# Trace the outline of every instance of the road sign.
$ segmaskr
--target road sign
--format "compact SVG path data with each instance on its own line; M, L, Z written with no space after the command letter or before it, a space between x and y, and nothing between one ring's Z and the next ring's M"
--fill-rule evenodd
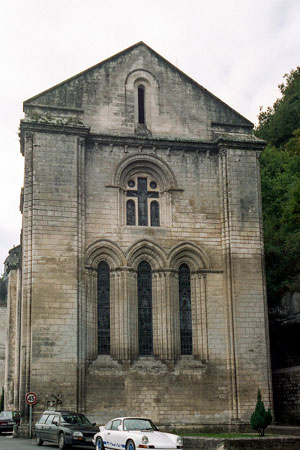
M37 400L37 396L36 393L32 392L28 392L25 396L25 400L28 405L32 405L36 404Z

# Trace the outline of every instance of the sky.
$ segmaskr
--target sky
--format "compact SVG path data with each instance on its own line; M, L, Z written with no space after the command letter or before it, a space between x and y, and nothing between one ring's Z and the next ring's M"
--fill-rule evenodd
M21 225L21 215L19 211L20 190L23 184L23 158L20 153L18 134L19 121L23 118L22 105L23 101L90 67L140 41L144 42L169 61L255 124L261 106L265 108L272 105L279 95L278 84L283 81L283 75L300 65L300 0L147 0L2 0L0 7L0 55L1 61L0 86L0 274L3 273L3 263L10 248L19 244Z

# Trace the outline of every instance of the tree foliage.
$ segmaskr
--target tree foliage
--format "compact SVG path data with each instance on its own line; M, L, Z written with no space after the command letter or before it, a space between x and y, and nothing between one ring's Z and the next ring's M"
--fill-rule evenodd
M300 66L288 75L285 75L285 83L279 86L282 97L275 102L272 108L268 108L266 112L260 112L258 127L256 131L256 135L266 140L268 144L261 157L262 198L265 246L267 284L269 303L275 303L286 288L293 288L294 281L300 273Z
M272 420L272 416L269 408L266 412L264 404L261 398L261 394L260 389L258 389L257 400L255 410L251 416L250 421L250 422L252 429L256 430L261 435L259 436L264 436L265 431L267 427L271 424Z
M278 86L282 95L274 104L273 107L268 107L266 111L261 110L258 117L259 123L257 131L257 136L262 138L274 146L279 147L287 143L292 136L294 131L300 128L300 67L297 67L297 69L293 70L288 74L284 74L285 82Z
M7 284L5 279L3 275L1 276L0 277L0 306L6 304L7 292Z

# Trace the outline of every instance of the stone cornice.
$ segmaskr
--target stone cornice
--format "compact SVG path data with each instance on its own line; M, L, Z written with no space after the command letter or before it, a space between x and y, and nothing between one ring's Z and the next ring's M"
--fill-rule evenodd
M204 151L216 149L216 143L212 141L200 141L192 140L194 141L162 138L144 138L139 136L129 135L114 135L96 134L90 133L87 140L91 144L114 145L131 147L135 147L139 151L145 148L154 150L156 149L175 150L173 149L182 150L204 150Z
M232 136L228 135L224 135L220 136L217 140L217 145L219 149L231 149L244 150L263 151L266 145L266 142L257 138L253 135L239 135L235 134Z
M24 119L20 122L21 142L21 146L23 141L24 132L39 132L65 134L70 134L80 136L85 139L87 144L95 144L115 146L133 147L141 152L145 149L151 149L155 151L158 149L164 149L168 152L176 150L209 152L227 148L232 149L262 151L267 143L250 134L228 133L215 133L215 139L210 141L199 140L185 140L161 138L147 138L131 135L95 134L90 132L90 127L84 125L79 123L68 123L68 121L62 119L62 123L55 121L32 121Z
M193 151L217 151L221 148L227 148L243 150L244 149L259 150L263 150L266 144L265 142L257 138L251 134L227 133L218 137L217 132L214 140L208 141L185 140L160 138L144 138L136 136L95 134L90 133L87 139L87 143L105 145L114 145L128 147L135 147L138 151L142 151L144 149L164 149L168 151L172 150Z
M89 134L91 128L78 123L64 123L41 121L29 121L25 120L21 120L20 127L21 134L26 131L35 132L46 132L66 134L73 134L85 137Z
M34 133L35 132L49 133L62 134L74 135L86 138L90 131L90 128L80 124L62 123L58 123L42 121L29 121L25 119L20 121L20 152L24 157L24 136L26 132Z
M23 108L24 113L37 109L48 111L69 113L84 114L84 109L66 107L49 105L38 104L30 104L24 103Z

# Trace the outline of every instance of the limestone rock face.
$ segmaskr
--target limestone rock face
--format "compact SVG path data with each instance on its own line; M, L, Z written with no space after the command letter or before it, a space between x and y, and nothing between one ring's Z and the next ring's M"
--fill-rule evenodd
M269 309L269 313L272 324L276 324L279 326L287 326L285 325L300 323L300 292L286 292L282 297L278 306Z

